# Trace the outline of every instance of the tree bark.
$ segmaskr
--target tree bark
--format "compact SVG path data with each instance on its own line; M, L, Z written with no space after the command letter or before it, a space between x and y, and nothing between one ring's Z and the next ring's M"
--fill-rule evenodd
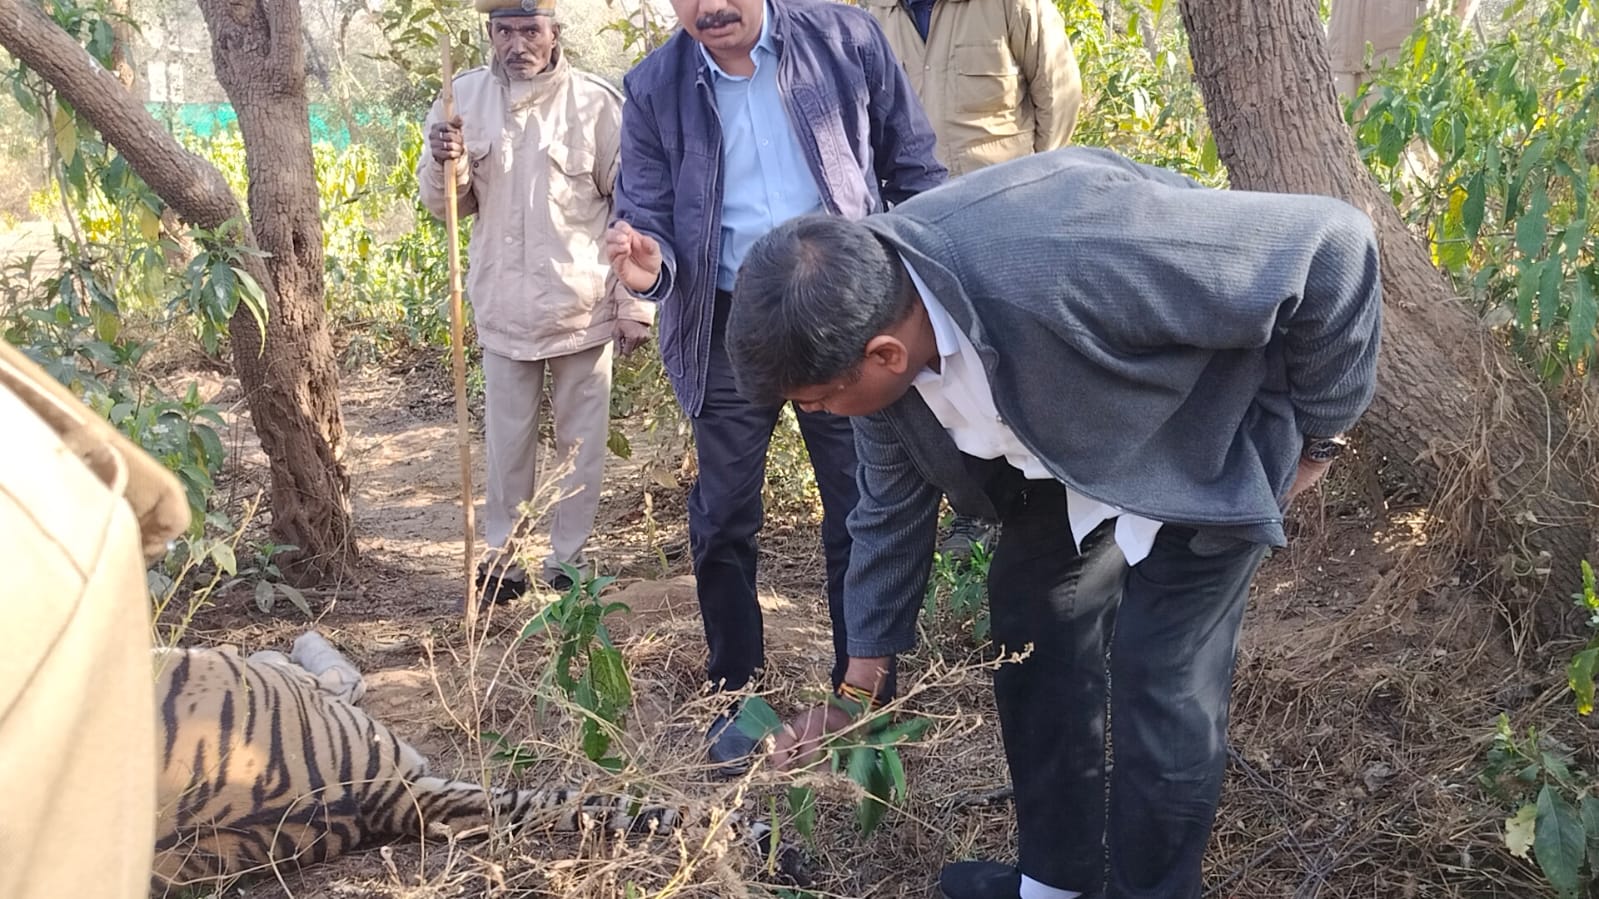
M240 233L241 242L271 254L264 259L249 254L243 264L266 293L269 315L266 341L243 305L230 323L235 363L259 440L270 462L273 540L300 548L282 557L286 571L301 583L317 582L354 559L348 476L341 462L345 437L337 396L337 373L322 310L322 246L303 86L303 60L298 55L298 10L290 0L291 11L251 8L214 2L208 6L221 75L239 116L248 158L253 234ZM183 148L106 69L28 0L0 0L0 45L47 80L114 146L152 189L185 219L210 231L243 217L237 199L216 167Z
M1578 576L1578 561L1592 553L1592 486L1580 473L1595 471L1591 441L1570 439L1566 415L1461 301L1359 160L1351 131L1341 117L1322 27L1314 0L1180 0L1193 60L1219 151L1236 189L1322 194L1340 198L1367 212L1375 223L1381 246L1384 295L1384 327L1376 398L1361 427L1365 442L1390 467L1431 497L1431 510L1460 541L1458 549L1484 566L1518 574L1505 582L1513 596L1545 598L1533 611L1544 636L1571 624L1569 596Z
M348 475L343 465L345 436L338 399L338 370L323 312L324 253L305 87L306 69L299 0L200 0L199 5L211 36L214 69L237 114L245 148L252 230L265 258L278 304L269 323L269 339L263 348L256 329L233 327L235 361L242 379L252 386L251 412L274 472L272 506L274 530L301 549L287 559L309 581L332 573L354 556ZM291 419L297 427L279 430L276 424Z

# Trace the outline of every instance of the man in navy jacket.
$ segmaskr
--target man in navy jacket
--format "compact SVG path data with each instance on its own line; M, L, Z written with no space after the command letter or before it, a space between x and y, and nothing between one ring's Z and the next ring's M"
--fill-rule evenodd
M913 647L941 492L961 511L999 516L1003 529L988 572L992 636L1003 651L1028 655L995 671L995 694L1018 817L1019 866L970 861L946 867L939 883L945 899L1195 899L1226 760L1226 722L1236 645L1251 580L1267 547L1283 545L1282 509L1321 476L1373 396L1380 327L1380 271L1371 223L1360 211L1330 198L1199 189L1185 178L1099 150L1061 149L977 171L859 223L809 215L776 228L753 247L739 276L727 342L740 390L757 403L781 397L808 409L857 416L861 498L849 521L854 548L844 590L850 659L840 694L871 700L894 656ZM778 765L809 761L819 736L849 723L849 702L804 712L777 738Z
M856 220L943 182L946 170L933 158L934 134L878 25L861 9L827 0L672 0L683 30L625 76L621 169L616 188L617 221L607 234L607 255L620 280L641 297L660 301L660 349L678 400L692 421L700 473L689 498L689 531L700 606L709 649L708 678L714 689L739 689L764 666L762 623L756 596L756 539L763 517L761 499L766 453L782 402L751 403L737 395L723 340L734 278L750 245L773 227L797 215L821 212ZM822 531L835 653L833 680L840 682L847 657L842 598L851 545L845 521L857 500L856 457L848 418L800 410L797 418L813 464L824 509ZM737 726L735 708L714 720L708 735L712 760L732 766L746 759L755 742Z

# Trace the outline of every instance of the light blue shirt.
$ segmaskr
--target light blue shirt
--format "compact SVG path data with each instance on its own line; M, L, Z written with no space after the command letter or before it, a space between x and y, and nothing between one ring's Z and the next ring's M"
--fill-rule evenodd
M717 285L720 290L732 290L739 266L756 240L792 217L823 210L823 201L809 165L794 134L777 83L778 56L771 30L773 14L769 4L763 4L760 36L752 55L755 66L754 75L742 78L725 73L701 44L700 49L711 69L721 127L724 194Z

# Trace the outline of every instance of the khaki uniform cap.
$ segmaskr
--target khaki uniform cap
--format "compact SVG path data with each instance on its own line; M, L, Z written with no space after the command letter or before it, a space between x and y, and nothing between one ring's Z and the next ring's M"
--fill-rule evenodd
M479 12L487 14L491 17L504 16L542 15L554 17L556 13L556 0L474 0L475 6Z

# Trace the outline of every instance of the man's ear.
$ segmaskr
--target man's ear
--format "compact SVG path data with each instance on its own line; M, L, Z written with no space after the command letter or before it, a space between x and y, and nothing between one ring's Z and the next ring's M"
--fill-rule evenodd
M890 334L878 334L869 340L865 350L866 363L880 366L895 375L901 375L907 370L909 363L908 349L900 339Z

